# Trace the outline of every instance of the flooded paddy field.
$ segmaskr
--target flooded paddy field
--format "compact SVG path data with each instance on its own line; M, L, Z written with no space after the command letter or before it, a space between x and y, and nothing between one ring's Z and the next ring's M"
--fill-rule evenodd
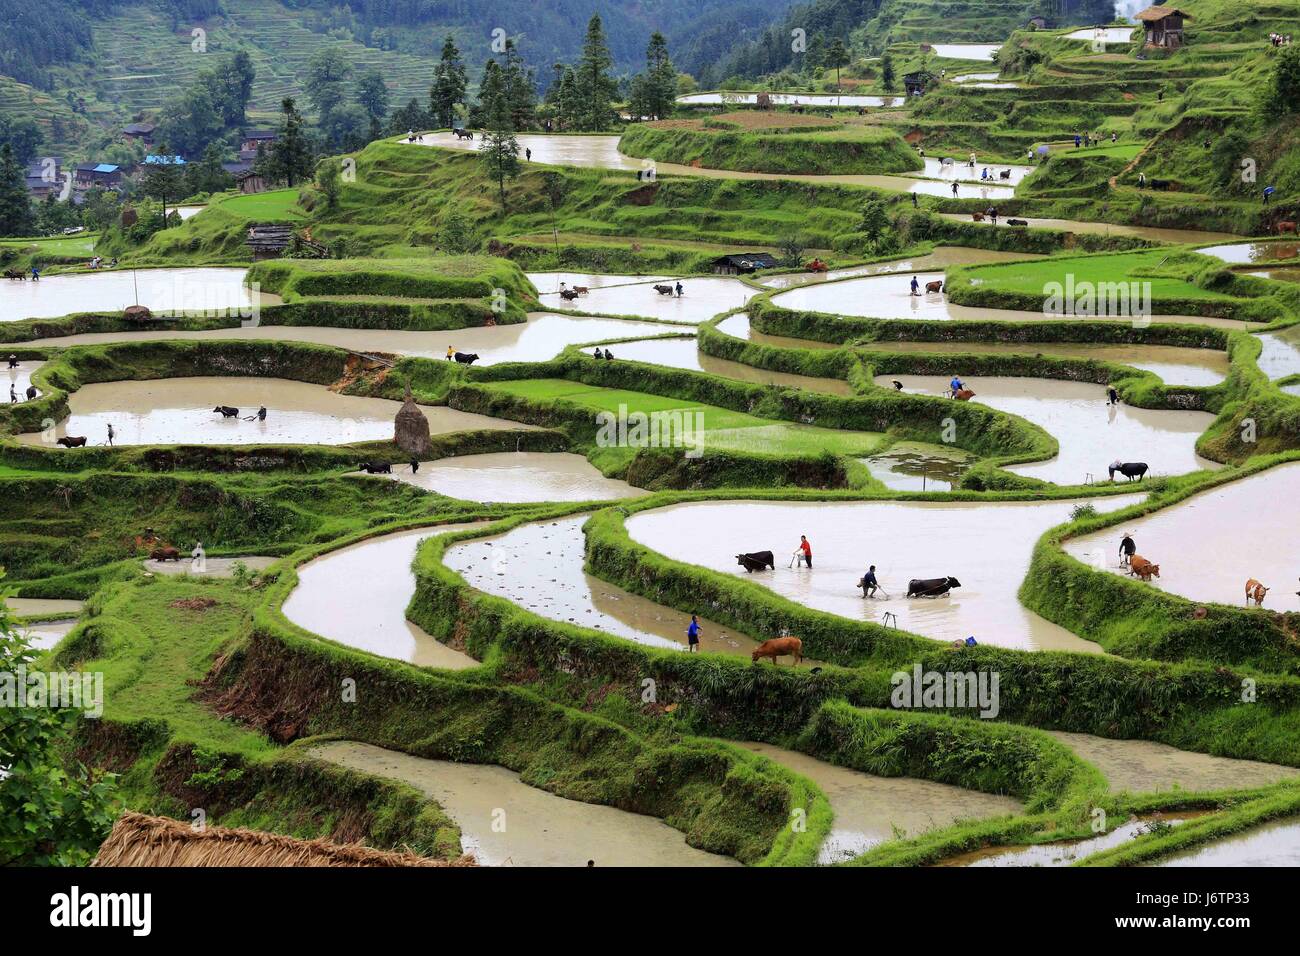
M771 371L707 355L699 351L696 340L679 338L646 340L616 344L612 350L617 359L647 362L682 369L705 372L726 378L758 384L770 384L850 397L855 394L846 380L823 378Z
M769 288L782 289L823 283L840 279L905 272L910 274L921 271L931 271L955 265L977 265L1038 259L1043 257L1036 254L986 250L974 247L940 246L928 254L900 259L829 270L823 273L805 271L771 275L757 280L760 284Z
M1290 817L1265 824L1205 845L1194 847L1155 863L1160 866L1169 867L1300 867L1300 818Z
M84 601L71 599L28 598L8 597L3 599L11 614L17 617L50 617L56 615L66 615L73 618L80 614L84 605Z
M1257 788L1300 776L1300 769L1256 761L1221 757L1179 749L1152 741L1111 739L1086 734L1046 731L1052 736L1075 752L1080 758L1096 766L1107 779L1111 792L1154 792L1171 790L1202 791Z
M16 367L11 368L5 359L0 372L0 404L13 402L15 395L18 402L28 401L26 393L31 384L31 375L45 363L41 361L23 361L18 363ZM40 395L39 388L36 397Z
M205 556L201 562L188 554L182 553L182 559L178 561L170 561L147 559L143 562L144 569L151 573L169 575L192 575L197 577L230 578L234 577L237 565L241 565L250 572L258 572L264 570L279 559L273 556L257 555L248 555L236 557L219 557Z
M405 610L415 592L416 582L411 566L419 544L430 537L475 527L474 522L422 528L371 538L315 558L297 569L299 582L281 608L287 618L300 627L346 646L421 666L462 669L478 666L478 662L468 655L439 642L405 617Z
M247 269L211 267L121 270L66 275L44 276L38 281L0 281L0 322L36 318L53 318L80 312L118 312L133 304L142 304L158 315L182 312L205 312L223 314L228 310L247 312L255 303L272 304L279 301L278 297L254 293L244 285Z
M974 636L979 642L1014 648L1100 652L1099 646L1041 618L1021 606L1016 594L1029 566L1033 545L1045 530L1068 519L1074 502L755 502L736 501L680 504L638 513L626 521L631 539L667 557L745 579L800 604L853 620L880 622L885 612L896 614L898 627L949 642ZM940 598L906 598L909 579L954 576L962 585ZM737 553L772 549L777 569L748 575L736 562ZM865 599L855 584L872 563L887 597ZM808 536L814 555L813 569L788 566L801 534ZM1094 502L1102 512L1126 506L1138 498L1129 495Z
M587 627L648 646L686 651L690 614L666 608L584 572L584 538L581 529L588 516L580 515L544 522L525 524L502 535L456 543L444 555L443 562L476 589L503 598L546 619ZM700 617L700 645L701 651L748 655L756 644L749 636Z
M90 333L41 339L25 345L64 347L134 341L167 340L228 341L283 341L324 345L370 354L378 352L444 360L447 348L480 355L476 366L522 361L545 361L556 357L566 346L610 339L681 332L682 327L627 320L532 312L524 323L433 332L301 326L266 325L199 331L169 331Z
M107 444L107 427L113 425L116 445L187 444L229 445L252 444L339 444L392 439L394 418L402 403L384 399L343 395L318 385L279 379L227 377L183 377L145 381L126 381L88 385L69 395L70 417L58 424L53 437L86 436L90 446ZM516 429L530 426L438 406L421 406L433 434L480 429ZM25 444L46 444L44 433L27 433L16 437ZM220 404L239 408L240 416L228 419L212 410ZM265 421L246 421L263 405L269 410Z
M926 492L933 491L949 491L958 486L962 474L968 466L972 457L960 450L926 443L905 441L897 443L884 452L861 460L868 468L872 476L893 490Z
M659 284L674 286L679 282L683 288L682 295L664 295L657 291L653 282L593 287L588 294L566 302L557 293L543 292L539 299L548 309L573 310L623 316L629 315L670 322L698 324L719 314L745 305L759 291L734 278L692 276Z
M31 647L37 650L49 650L58 644L79 622L75 619L64 619L16 625L16 630L29 642Z
M1262 348L1257 363L1262 372L1271 379L1281 379L1300 372L1300 324L1274 333L1266 333L1258 335Z
M874 351L937 354L1013 354L1097 360L1121 364L1152 372L1169 385L1208 386L1218 384L1226 378L1229 366L1228 353L1219 350L1153 345L1119 345L1080 343L1031 342L1017 343L968 342L881 341L861 347Z
M1198 244L1208 242L1237 240L1241 237L1229 233L1195 230L1049 218L1016 217L1026 219L1029 228L1038 228L1088 234L1136 236L1159 242L1177 244ZM955 213L939 213L940 217L954 221L969 223L973 221L969 214ZM1000 217L995 225L987 219L977 224L992 228L1023 228L1008 226L1006 217Z
M607 288L624 285L673 281L675 277L658 275L641 275L586 273L555 271L553 272L529 272L525 274L540 294L557 294L565 287Z
M410 472L408 466L398 465L391 476L382 476L453 498L484 503L524 503L531 502L608 500L640 496L648 493L621 480L604 477L587 459L579 455L567 453L516 452L469 455L421 463L418 472Z
M948 301L947 292L925 292L926 283L944 280L943 272L919 272L910 274L899 272L794 289L773 295L772 303L783 308L866 318L971 321L1077 321L1076 317L1051 314L1040 311L1015 310L953 304ZM1244 329L1244 322L1214 317L1165 315L1150 316L1152 323L1184 323ZM1128 323L1132 318L1097 316L1098 320ZM920 292L913 295L910 284L914 274L920 286Z
M772 335L755 330L751 327L749 314L737 313L726 318L716 326L717 330L732 337L763 344L786 348L829 349L843 348L840 344Z
M977 153L974 167L969 164L969 154L955 153L947 157L953 162L943 163L944 157L924 157L924 170L914 175L954 182L968 182L999 186L1004 185L1016 186L1038 167L1013 164L994 164L981 160ZM1001 177L1002 171L1010 171L1010 176L1006 178Z
M1253 577L1270 589L1263 606L1274 611L1300 610L1300 540L1295 532L1300 525L1300 463L1293 462L1202 492L1172 506L1117 527L1067 540L1062 547L1072 557L1123 575L1128 570L1118 566L1118 544L1123 531L1132 531L1138 554L1160 565L1160 577L1150 582L1156 587L1198 602L1245 606L1245 580Z
M759 742L745 742L738 744L812 780L826 794L834 816L833 828L819 851L818 863L825 866L848 860L887 840L910 837L963 820L986 819L1021 812L1022 804L1011 797L988 794L935 782L905 777L880 777L841 767L798 752Z
M1103 834L1094 837L1010 847L1001 846L989 847L948 858L937 865L945 867L1065 867L1096 853L1124 844L1150 832L1160 824L1179 825L1195 814L1180 813L1172 816L1154 815L1132 819Z
M934 55L941 58L992 61L994 57L994 53L1001 48L1002 43L936 43L931 45Z
M1151 476L1179 474L1222 466L1195 454L1196 439L1214 422L1214 416L1205 412L1140 408L1127 405L1107 405L1104 386L1049 379L1001 377L961 377L964 384L976 393L971 400L1022 417L1038 425L1059 441L1059 455L1047 461L1006 466L1008 471L1060 484L1108 481L1107 466L1113 461L1148 462ZM949 376L877 376L876 384L886 388L896 378L908 392L942 396L948 387Z
M790 93L767 93L771 103L778 105L799 105L840 108L873 107L888 107L901 106L905 97L900 95ZM685 94L677 97L676 102L682 105L754 105L757 101L757 92L722 91Z
M1221 244L1195 249L1198 253L1216 258L1228 264L1237 265L1278 262L1300 258L1300 242L1292 241L1258 241Z
M688 847L683 834L656 818L601 805L566 799L525 784L516 773L503 767L421 758L359 742L336 741L315 745L306 752L311 756L349 769L401 781L414 787L439 804L461 829L463 849L485 866L587 866L590 860L597 867L638 866L648 867L739 866L737 860ZM496 825L503 810L509 826Z

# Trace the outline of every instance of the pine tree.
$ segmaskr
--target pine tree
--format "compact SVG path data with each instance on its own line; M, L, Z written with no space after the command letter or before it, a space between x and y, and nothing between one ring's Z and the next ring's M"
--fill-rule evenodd
M513 129L517 131L533 126L536 103L536 91L533 72L526 65L513 40L507 39L505 46L505 64L503 70L504 89Z
M145 171L142 181L142 189L146 196L160 200L165 220L169 200L179 200L184 191L185 181L184 170L166 144L159 144L153 163L146 164Z
M383 127L383 122L389 112L389 93L381 72L373 69L360 76L356 98L359 106L364 111L369 122L369 136L371 140L379 138Z
M0 148L0 236L29 236L34 232L35 220L26 185L26 173L10 144L6 142Z
M847 50L842 40L837 38L832 41L823 61L825 66L836 69L836 87L839 88L840 78L840 69L850 63L850 58Z
M559 91L556 97L556 106L557 118L561 129L576 129L580 120L579 112L580 106L578 91L577 75L572 68L565 67L559 85Z
M464 64L453 37L449 34L445 39L442 49L440 62L435 69L434 80L430 94L430 111L438 127L451 127L455 117L455 105L464 101L467 87L467 76Z
M519 176L518 145L511 122L510 112L503 72L494 60L488 60L480 87L480 98L483 113L485 130L480 148L487 166L489 175L498 182L501 204L504 211L506 204L505 181Z
M584 131L603 131L610 125L612 118L611 102L617 93L617 85L610 75L613 63L599 15L593 15L589 22L581 56L575 75L577 103L577 128Z
M312 147L305 131L303 117L297 109L293 98L285 98L282 102L283 121L277 139L272 146L269 167L275 179L284 181L291 187L311 173L312 165Z
M892 58L887 49L882 54L880 60L880 79L882 89L887 92L891 92L895 89L896 77Z
M650 115L657 119L661 119L671 114L676 100L677 74L669 55L666 41L661 33L655 32L651 36L646 52L647 68L640 85L639 91L643 101L641 113L633 109L634 115ZM634 80L634 98L638 90Z

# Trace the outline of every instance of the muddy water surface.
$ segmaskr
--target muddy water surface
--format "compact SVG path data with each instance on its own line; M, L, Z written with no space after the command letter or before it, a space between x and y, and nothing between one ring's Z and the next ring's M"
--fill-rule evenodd
M673 559L733 575L769 589L797 603L852 619L879 622L886 611L896 614L899 627L949 642L973 635L979 642L1011 647L1099 652L1100 647L1036 616L1020 605L1016 594L1029 565L1033 544L1046 529L1068 519L1073 502L735 502L686 503L635 514L626 523L632 539ZM942 598L906 598L908 579L955 576L963 585ZM776 557L777 569L749 575L736 564L735 553L772 549ZM855 584L871 563L889 598L865 599ZM814 551L814 569L788 567L801 534L807 534ZM1095 501L1098 511L1112 510L1137 500L1136 496Z
M1209 386L1225 380L1229 366L1227 353L1219 350L1163 346L1036 342L1014 343L966 342L879 341L862 347L876 351L938 354L957 353L1010 354L1089 359L1127 365L1156 373L1167 385Z
M622 285L673 281L673 277L649 275L606 274L565 272L530 272L525 274L533 284L539 293L558 294L563 286L570 287L579 286L589 288L606 288Z
M449 346L456 350L480 355L477 366L519 361L544 361L554 357L569 345L620 338L683 331L679 326L538 312L530 313L525 323L434 332L267 325L193 332L171 331L92 333L37 340L30 345L66 346L169 339L227 341L290 341L326 345L367 353L387 353L444 359Z
M1245 789L1265 786L1287 779L1300 778L1300 769L1254 761L1228 758L1181 750L1164 744L1141 740L1117 740L1084 734L1048 731L1051 735L1071 749L1082 759L1096 766L1106 778L1112 792L1150 792L1176 789L1197 790Z
M1195 251L1233 265L1283 261L1300 256L1300 242L1290 241L1260 241L1217 245L1200 248Z
M783 336L771 335L752 329L749 316L744 313L737 313L721 321L716 327L721 332L736 338L779 347L791 348L834 349L842 347L838 344Z
M760 384L771 384L843 396L851 396L855 393L846 381L770 371L707 355L699 351L695 339L659 339L617 344L612 350L616 358L646 362L682 369L706 372L735 380Z
M1228 241L1240 238L1229 233L1144 226L1135 226L1098 222L1045 218L1013 217L1026 219L1029 228L1039 228L1089 234L1138 236L1160 242L1183 244L1222 240ZM972 222L970 214L952 213L939 213L942 218L963 222ZM1007 226L1007 217L1000 217L995 225L987 220L978 224L993 228L1022 228Z
M426 759L353 741L335 741L311 747L306 753L339 766L408 783L439 804L461 829L463 850L487 866L587 866L590 860L598 867L636 866L663 867L740 865L733 859L688 847L683 835L658 819L599 805L569 800L525 784L516 773L499 766ZM506 826L500 826L503 811Z
M466 654L441 643L405 618L405 610L415 592L416 583L411 565L420 542L437 535L476 526L470 522L423 528L372 538L314 559L297 569L299 582L281 609L287 618L298 626L346 646L418 665L459 670L477 666L478 662Z
M581 528L588 516L583 515L521 526L503 535L455 544L444 556L444 563L480 591L503 597L541 617L587 627L650 646L685 649L690 616L639 597L584 572L584 538ZM752 638L701 617L701 650L748 655L755 645Z
M1157 819L1170 825L1179 825L1186 821L1186 814L1175 817L1155 817L1131 820L1102 835L1090 838L1015 847L990 847L946 859L938 865L946 867L1057 867L1069 866L1080 860L1106 849L1121 845L1152 831L1153 821Z
M90 384L69 396L71 416L56 427L56 436L87 436L89 445L107 444L107 425L112 424L116 432L115 445L176 444L338 444L391 439L399 402L339 394L319 385L279 379L227 377L197 377ZM476 429L512 429L530 426L437 406L421 406L433 434ZM217 404L240 408L240 417L227 419L212 410ZM28 444L44 444L42 433L18 435L18 440ZM269 409L265 422L243 420L264 405Z
M924 170L917 174L925 177L953 181L1015 186L1038 167L1012 164L992 164L977 155L974 168L969 163L969 153L963 154L958 153L948 156L954 161L945 165L942 161L943 157L925 157L924 162ZM999 175L1004 171L1010 171L1010 176L1004 179ZM981 178L987 169L988 179Z
M593 287L588 295L566 302L556 293L543 293L539 299L546 307L561 310L571 309L610 315L631 315L672 322L698 324L719 314L745 305L759 291L734 278L694 276L662 283L675 286L679 280L683 288L682 295L663 295L649 282L600 288Z
M40 650L47 650L53 647L77 625L77 620L73 619L59 620L17 625L18 631L26 637L33 648Z
M1146 462L1152 467L1148 475L1176 475L1205 468L1213 470L1222 466L1196 455L1194 442L1214 421L1214 416L1204 412L1144 409L1126 405L1107 406L1104 386L1048 379L962 376L962 382L976 393L973 401L1022 417L1038 425L1058 440L1060 453L1049 461L1007 466L1008 471L1059 484L1077 484L1107 480L1107 467L1113 460ZM878 376L875 384L888 388L894 378L903 383L905 391L940 396L947 389L950 376Z
M80 600L65 599L25 598L9 597L4 600L11 613L17 617L45 617L55 615L64 615L75 616L81 612L84 602Z
M934 56L955 59L962 59L992 61L994 53L1001 47L1001 43L985 44L965 43L931 44Z
M1139 554L1160 565L1160 575L1151 585L1196 601L1244 606L1244 584L1251 576L1270 588L1263 607L1275 611L1300 610L1297 581L1300 576L1300 463L1288 463L1201 493L1168 508L1117 527L1064 542L1065 551L1080 560L1121 574L1127 571L1117 566L1117 550L1122 531L1132 530Z
M41 361L25 361L19 362L16 368L10 368L6 358L0 365L0 404L9 403L15 394L19 403L27 401L26 391L31 384L31 375L45 363ZM38 388L37 398L40 393Z
M831 270L825 273L799 272L768 276L758 280L761 285L771 288L790 288L855 277L906 272L930 271L954 265L969 265L1021 261L1043 258L1035 254L987 250L971 247L942 246L927 255Z
M794 289L777 294L771 299L774 305L793 310L807 310L848 316L889 319L1000 321L1078 321L1072 316L1046 315L1042 311L1012 310L950 304L946 292L925 292L926 283L944 280L943 272L894 273ZM1159 324L1172 322L1243 328L1243 322L1211 317L1155 315L1149 319ZM910 282L914 275L919 284L919 294L912 294ZM1128 317L1115 317L1109 321L1130 322Z
M1257 363L1261 370L1271 379L1281 379L1300 372L1300 324L1278 332L1259 335L1262 347Z
M392 479L457 499L479 502L508 503L609 500L640 496L648 493L621 480L606 478L583 456L567 453L514 452L470 455L421 463L419 471L413 473L404 465L395 466Z
M118 312L137 301L156 313L193 312L212 312L223 315L228 310L247 311L253 303L253 294L243 285L247 270L239 268L191 268L124 270L44 277L37 281L0 281L0 321L57 317L80 312ZM266 305L280 300L275 296L264 296L259 300Z
M1192 848L1158 862L1157 865L1170 867L1300 867L1300 818L1292 817L1263 825L1206 845Z
M873 477L884 483L890 489L902 491L948 491L957 486L963 473L969 465L970 456L958 449L918 442L899 442L881 454L859 460L867 466Z
M924 780L875 776L831 764L801 753L758 742L746 742L738 744L812 780L827 796L834 816L833 828L819 852L819 864L828 865L852 859L879 843L902 836L909 837L962 820L984 819L1021 812L1022 804L1013 798L988 794Z

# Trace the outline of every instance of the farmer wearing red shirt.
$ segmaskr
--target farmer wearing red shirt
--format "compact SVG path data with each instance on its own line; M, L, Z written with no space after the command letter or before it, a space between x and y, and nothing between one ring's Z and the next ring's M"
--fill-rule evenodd
M806 536L801 535L801 542L798 550L802 552L803 559L807 567L812 568L812 552L811 545Z

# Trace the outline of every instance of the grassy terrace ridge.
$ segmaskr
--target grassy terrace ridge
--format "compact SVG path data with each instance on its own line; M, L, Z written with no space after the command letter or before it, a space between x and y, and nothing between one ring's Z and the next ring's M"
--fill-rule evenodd
M813 174L904 173L924 167L915 150L906 144L898 133L881 127L849 126L810 127L803 122L781 127L775 117L758 126L722 116L701 120L672 120L632 125L619 139L619 149L623 154L681 164L751 172ZM787 114L794 120L802 119L799 114Z

